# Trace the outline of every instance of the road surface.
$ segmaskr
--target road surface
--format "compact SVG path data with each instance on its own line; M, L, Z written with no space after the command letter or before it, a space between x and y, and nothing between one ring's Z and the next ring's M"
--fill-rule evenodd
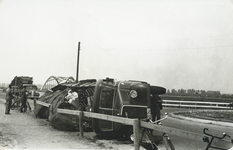
M134 148L133 143L129 142L125 142L113 140L101 140L96 138L93 132L88 133L84 133L84 138L80 137L78 132L69 132L61 131L57 130L50 126L49 122L45 119L35 118L33 112L20 113L18 110L12 110L10 115L5 115L4 112L5 111L4 104L4 94L0 94L0 113L0 133L0 146L4 148L21 149L98 149L105 150L103 149L126 150L133 150ZM163 120L163 125L168 126L179 128L194 132L202 133L203 128L207 127L216 132L221 133L225 131L230 131L230 134L233 138L233 133L229 127L219 126L184 120L177 119L168 117L164 122ZM205 149L206 143L202 142L202 139L192 140L177 136L169 135L174 145L177 150L201 150ZM166 112L170 112L177 111L177 109L171 109L165 108L162 113ZM158 149L165 150L165 146L161 142ZM32 100L31 102L30 102L33 109Z
M218 136L222 136L222 133L225 132L232 137L233 137L233 133L232 126L225 126L224 124L222 125L216 124L218 125L213 124L205 123L196 119L185 120L169 117L169 118L163 121L163 125L166 126L175 128L183 130L192 132L197 133L203 134L203 130L204 128L208 128L212 131L210 133L215 135ZM200 139L192 140L184 138L178 136L170 135L170 137L175 147L179 150L183 150L187 149L192 150L204 150L207 145L207 143L205 143ZM189 111L189 109L167 108L165 108L162 112L162 113L166 112L185 111Z
M50 126L49 122L45 119L35 118L33 111L31 112L27 111L26 113L21 113L17 110L11 110L10 115L4 115L5 110L5 106L3 97L0 92L0 150L5 149L65 149L83 149L87 150L92 149L99 149L103 150L108 149L122 150L120 149L131 150L135 149L132 142L119 142L115 140L100 140L96 138L93 132L84 134L84 138L80 137L78 132L69 132L61 131L57 130ZM32 107L33 109L32 100L28 100Z

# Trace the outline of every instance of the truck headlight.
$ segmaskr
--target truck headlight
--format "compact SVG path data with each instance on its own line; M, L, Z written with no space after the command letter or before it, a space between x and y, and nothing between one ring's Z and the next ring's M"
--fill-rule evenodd
M136 98L137 96L137 91L135 90L131 90L130 93L130 97L132 98Z

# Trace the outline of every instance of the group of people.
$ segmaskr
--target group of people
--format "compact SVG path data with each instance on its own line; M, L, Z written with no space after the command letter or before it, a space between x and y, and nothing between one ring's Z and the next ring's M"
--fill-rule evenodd
M12 86L11 83L8 87L8 89L6 91L6 101L5 106L6 104L5 110L5 114L10 114L11 104L12 106L12 101L14 97L14 93L12 91ZM26 87L23 87L20 92L19 95L20 93L20 99L21 103L20 112L26 112L27 106L26 107L27 98L26 91Z

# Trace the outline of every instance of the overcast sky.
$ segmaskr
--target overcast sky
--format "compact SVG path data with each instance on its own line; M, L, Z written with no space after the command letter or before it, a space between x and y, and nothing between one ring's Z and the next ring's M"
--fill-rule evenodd
M162 86L168 89L174 89L218 90L224 93L233 93L233 2L230 0L55 0L0 0L0 66L1 70L0 83L10 83L14 76L33 76L35 84L43 84L49 76L71 76L76 77L77 53L77 42L81 41L80 62L79 79L97 79L111 77L120 80L127 80L132 79L137 80L146 81L153 85Z

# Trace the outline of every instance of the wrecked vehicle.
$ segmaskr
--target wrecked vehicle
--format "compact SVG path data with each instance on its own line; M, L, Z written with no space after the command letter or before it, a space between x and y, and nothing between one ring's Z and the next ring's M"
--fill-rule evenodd
M57 107L58 108L87 111L104 114L122 117L131 118L135 118L144 119L148 118L148 107L151 108L151 94L163 94L167 91L164 87L152 86L146 82L138 81L114 81L114 79L107 78L105 79L101 79L97 81L95 79L78 81L78 83L66 83L60 84L44 94L39 100L47 103L52 104L49 109L43 106L39 105L36 106L35 114L39 117L48 118L52 126L58 129L63 130L78 130L78 126L79 121L78 116L72 115L61 114L57 113ZM84 117L84 121L85 127L90 127L98 135L105 135L109 136L113 135L119 137L128 138L132 135L133 131L132 126L122 124L104 120Z

